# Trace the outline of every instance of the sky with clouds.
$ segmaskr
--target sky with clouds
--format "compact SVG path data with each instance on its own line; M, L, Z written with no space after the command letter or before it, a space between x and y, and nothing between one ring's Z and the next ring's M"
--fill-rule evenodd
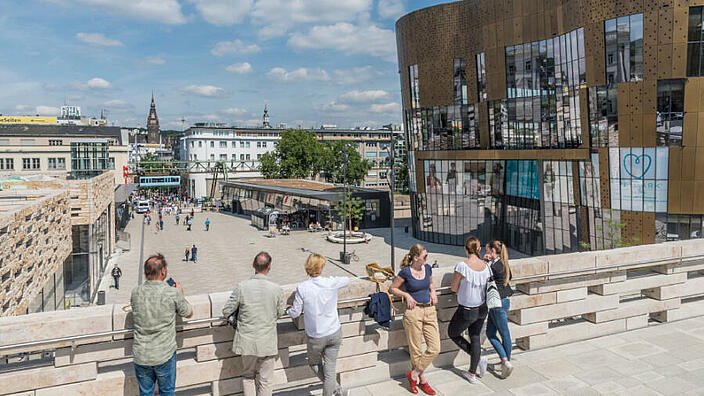
M271 122L306 127L335 124L341 127L370 126L401 122L400 90L394 29L395 21L405 13L447 1L422 0L9 0L0 2L0 40L3 44L0 70L0 114L27 115L55 115L62 104L79 105L85 115L96 116L105 108L109 120L123 126L145 126L152 88L155 96L162 129L180 129L195 122L215 121L242 126L260 124L265 101L269 103Z

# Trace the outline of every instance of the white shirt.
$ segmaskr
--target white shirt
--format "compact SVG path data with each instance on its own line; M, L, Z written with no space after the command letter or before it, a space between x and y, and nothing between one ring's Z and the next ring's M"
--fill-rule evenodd
M455 266L454 271L459 273L464 277L461 282L457 294L457 299L459 304L465 307L478 307L485 303L486 295L486 286L487 282L490 277L490 272L487 265L484 270L479 272L473 270L463 261Z
M310 338L321 338L332 334L338 331L341 327L338 316L337 305L338 289L349 286L350 278L346 277L319 277L312 277L298 285L295 295L293 305L287 312L292 318L296 318L304 311L304 321L306 333Z

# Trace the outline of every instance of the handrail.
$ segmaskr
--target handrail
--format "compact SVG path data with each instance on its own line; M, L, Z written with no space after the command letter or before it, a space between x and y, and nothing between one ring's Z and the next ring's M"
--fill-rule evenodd
M617 264L606 266L590 268L561 271L513 278L512 281L527 280L580 273L585 274L595 274L601 270L611 270L623 267L631 267L646 264L653 264L664 261L678 260L681 262L688 259L704 258L704 254L677 257L672 259L662 259L638 261L625 264ZM0 352L7 350L66 342L107 336L127 334L135 331L132 327L128 329L116 330L111 331L64 337L35 341L5 345L0 347ZM186 321L176 323L176 326L183 326L197 324L216 322L226 320L223 316L209 318L197 319ZM338 304L345 304L363 302L370 300L370 296L356 298L343 300L338 301ZM435 289L442 292L450 290L450 286L443 286ZM283 318L288 317L286 314Z

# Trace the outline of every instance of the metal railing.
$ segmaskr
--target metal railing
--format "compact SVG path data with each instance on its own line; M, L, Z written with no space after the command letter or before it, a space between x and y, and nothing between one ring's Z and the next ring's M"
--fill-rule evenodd
M685 260L704 259L704 254L695 255L682 256L671 259L664 258L662 259L638 261L624 264L617 264L591 268L587 268L553 272L513 278L511 282L528 281L540 278L548 278L556 276L569 275L575 274L586 275L608 272L648 265L654 266L659 264L663 265L674 260L681 262ZM133 328L125 329L71 336L12 344L0 346L0 352L17 349L68 342L73 342L79 340L126 334L134 332ZM223 316L214 317L177 322L176 326L182 326L207 323L217 322L226 320ZM363 297L337 301L339 305L365 302L370 300L369 296ZM435 288L439 292L445 292L450 290L450 286Z

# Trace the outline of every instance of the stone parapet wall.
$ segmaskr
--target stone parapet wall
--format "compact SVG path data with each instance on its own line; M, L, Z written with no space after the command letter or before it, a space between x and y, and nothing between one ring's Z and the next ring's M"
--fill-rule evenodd
M0 199L17 201L19 199L26 199L25 204L15 209L0 214L0 249L3 253L0 259L0 316L16 315L24 313L34 298L52 276L61 266L72 250L71 233L71 224L69 210L69 193L65 191L20 192L16 191L0 192Z
M514 342L522 349L536 349L630 330L704 314L704 240L691 240L603 251L529 258L510 261L517 293L511 298L510 327ZM0 354L54 349L55 357L43 367L7 372L0 375L0 394L47 395L132 395L138 393L131 360L132 342L130 334L114 334L78 340L4 350ZM410 367L400 313L389 330L382 329L362 313L365 302L354 301L376 291L376 284L359 278L341 291L339 312L342 324L343 341L338 362L339 377L342 384L348 386L379 381L401 374ZM231 353L233 330L220 321L183 324L177 335L179 351L177 389L190 389L190 394L230 395L242 392L241 359ZM124 312L122 306L107 305L63 311L0 318L0 346L40 340L122 330L133 326L131 315ZM305 336L301 320L282 319L278 325L279 350L275 373L277 388L281 389L317 381L305 360ZM447 338L447 326L456 307L456 297L443 288L438 305L442 351L430 369L454 365L466 367L470 359ZM193 321L219 316L229 292L187 297L194 307ZM452 269L434 270L434 281L437 287L448 287L452 276ZM290 299L296 285L286 285L284 294ZM487 341L484 346L493 352Z

